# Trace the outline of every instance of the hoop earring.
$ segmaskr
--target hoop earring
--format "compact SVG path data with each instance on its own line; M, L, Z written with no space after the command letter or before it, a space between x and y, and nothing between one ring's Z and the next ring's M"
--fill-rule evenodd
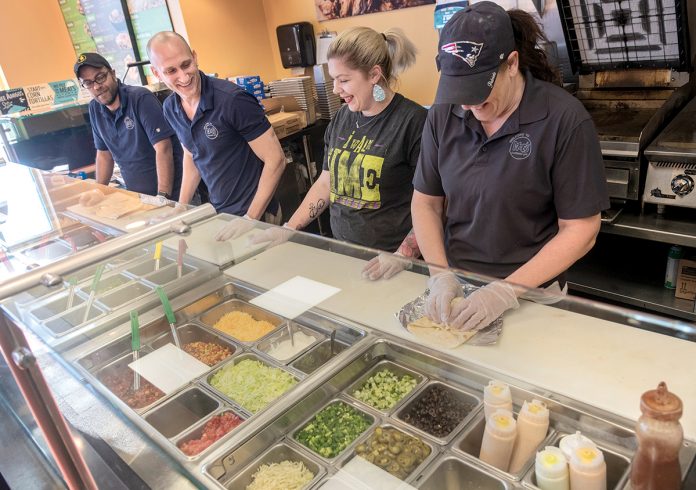
M384 90L379 84L375 84L373 87L372 95L375 102L381 102L385 100L386 98L386 94Z

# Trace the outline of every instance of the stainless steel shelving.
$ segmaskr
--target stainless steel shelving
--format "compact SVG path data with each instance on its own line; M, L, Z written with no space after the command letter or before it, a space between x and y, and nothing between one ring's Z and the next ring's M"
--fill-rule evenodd
M600 232L619 235L636 238L696 248L696 212L692 210L678 210L681 212L668 212L667 216L658 215L654 209L642 214L635 212L623 211L612 224L603 224Z

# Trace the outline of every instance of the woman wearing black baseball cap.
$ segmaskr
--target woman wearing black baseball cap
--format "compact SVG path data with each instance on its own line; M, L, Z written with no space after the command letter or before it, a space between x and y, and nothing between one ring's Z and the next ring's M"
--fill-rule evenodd
M427 312L432 320L468 331L483 328L505 311L519 306L516 291L509 282L532 288L547 286L556 281L565 286L564 272L592 248L600 226L600 211L610 207L602 158L595 127L584 107L561 87L557 70L550 66L539 43L547 40L533 18L521 10L506 10L488 1L473 4L456 13L444 27L439 41L437 61L441 75L434 106L430 109L423 133L420 156L414 180L412 215L418 243L427 263L453 267L499 279L477 290L463 301L451 302L464 292L453 273L432 268Z

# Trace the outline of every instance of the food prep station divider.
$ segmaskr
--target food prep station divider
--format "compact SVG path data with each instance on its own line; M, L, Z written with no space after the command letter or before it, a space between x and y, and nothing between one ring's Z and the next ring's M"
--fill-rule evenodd
M415 437L431 449L430 453L415 465L403 482L417 488L432 490L451 490L463 488L500 489L535 489L534 456L530 458L519 472L512 474L490 466L478 459L485 422L482 401L484 387L492 377L481 370L467 368L464 363L430 351L426 348L387 336L376 337L372 332L369 341L351 349L351 354L328 380L297 403L286 408L270 423L240 445L222 447L204 462L202 469L216 488L245 489L261 465L288 461L302 461L315 475L308 488L350 488L345 483L353 480L355 471L364 474L356 488L397 488L401 483L378 468L377 464L368 466L376 470L365 477L365 465L351 468L358 449L371 450L370 441L377 442L375 431L378 427L396 429L407 436ZM629 465L637 444L631 422L611 415L578 402L519 383L510 382L515 413L519 412L524 401L542 400L550 409L550 426L546 437L537 450L549 445L558 446L560 437L580 431L595 442L603 452L607 466L607 490L622 490L628 488ZM299 442L297 435L324 407L340 401L354 407L371 420L370 426L335 457L326 458ZM404 416L434 385L443 388L465 405L466 413L447 436L436 436L405 421ZM354 393L371 375L385 368L397 373L408 373L416 376L417 386L390 409L378 410L354 397ZM681 453L683 474L687 471L696 454L696 449L686 441Z
M220 273L215 266L185 255L180 279L178 273L175 252L163 248L159 269L155 271L155 262L153 258L154 244L146 247L139 247L109 259L105 263L94 300L86 320L84 314L92 286L92 281L97 269L96 265L89 266L63 278L61 283L54 287L37 286L29 290L15 301L14 305L24 324L54 349L67 349L87 338L92 337L125 321L131 310L142 310L159 305L160 301L154 288L161 286L169 296L174 296L203 282ZM72 306L67 308L69 292L69 280L74 278L76 282Z

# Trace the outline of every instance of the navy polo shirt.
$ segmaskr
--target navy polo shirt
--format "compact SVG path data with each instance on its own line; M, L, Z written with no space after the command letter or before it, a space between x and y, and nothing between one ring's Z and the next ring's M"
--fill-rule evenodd
M422 136L420 156L414 180L414 188L423 194L447 197L445 244L449 265L462 269L501 278L506 277L528 261L550 240L558 233L558 219L570 220L593 216L610 206L601 150L594 125L588 113L577 99L558 86L539 80L527 74L524 92L519 106L496 133L488 138L480 122L468 111L464 111L460 106L436 104L429 111Z
M126 85L119 81L119 92L120 106L114 113L94 99L89 103L89 113L96 150L109 151L120 168L127 190L157 196L158 188L156 161L156 153L152 145L172 136L172 145L174 157L174 184L172 198L178 199L182 170L183 153L174 131L164 117L162 106L154 94L145 88Z
M174 93L165 100L164 113L183 145L191 154L202 179L208 188L210 201L219 213L223 212L240 216L246 214L256 192L264 163L259 159L248 144L266 132L271 126L261 106L255 98L233 83L200 73L201 80L201 97L193 120L189 120L182 106L180 97ZM266 211L276 214L278 206L277 201L272 200Z

